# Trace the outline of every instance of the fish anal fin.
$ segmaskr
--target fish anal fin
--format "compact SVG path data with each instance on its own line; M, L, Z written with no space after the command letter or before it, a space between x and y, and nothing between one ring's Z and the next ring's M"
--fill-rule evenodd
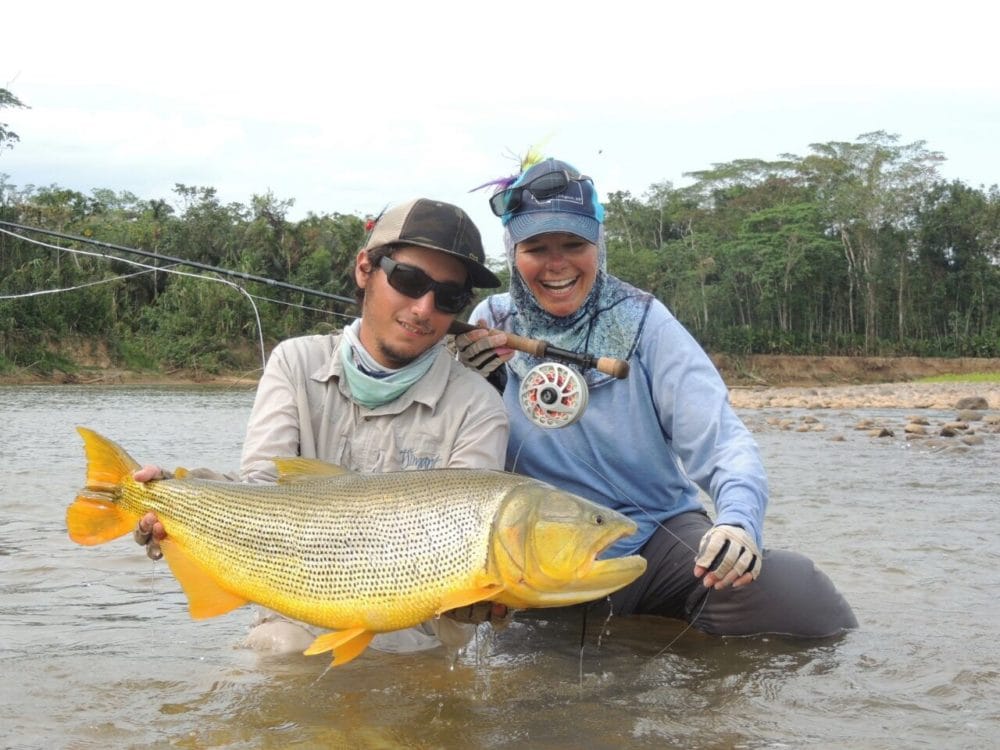
M125 512L116 504L97 495L84 491L76 497L75 501L67 508L66 523L70 539L79 544L87 546L101 544L124 535L132 530L138 520L138 516Z
M331 666L341 666L357 657L367 648L374 636L374 632L361 628L352 628L343 630L331 632L318 636L308 648L304 651L304 655L313 655L332 650L334 658Z
M278 483L289 484L352 473L343 467L316 459L297 457L290 458L276 458L272 459L278 471Z
M188 599L190 616L194 619L204 619L220 615L246 604L248 600L221 587L190 555L184 548L171 540L169 536L160 543L164 556Z
M476 588L456 591L447 594L441 599L440 606L436 614L441 614L450 610L468 606L483 601L488 601L499 595L503 590L502 586L492 584Z

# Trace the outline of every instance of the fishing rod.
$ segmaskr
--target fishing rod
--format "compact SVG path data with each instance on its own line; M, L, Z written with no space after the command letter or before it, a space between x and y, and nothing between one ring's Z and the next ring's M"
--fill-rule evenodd
M630 369L627 361L608 357L601 357L590 354L571 351L556 347L543 340L527 338L512 333L499 330L491 330L491 333L505 333L507 341L506 347L527 353L539 358L547 358L565 361L578 366L582 369L592 368L619 379L627 378ZM449 332L456 335L466 333L481 327L455 320L450 326Z
M75 242L80 242L108 249L140 256L175 265L179 265L237 278L242 280L356 306L358 302L353 298L313 289L244 272L220 267L196 261L55 231L0 220L0 225L23 231L33 232ZM550 358L574 364L582 369L592 368L619 379L627 378L629 371L628 361L566 350L553 346L546 341L524 337L501 331L493 331L506 334L508 347L541 358ZM478 326L454 320L448 332L456 335L475 330Z
M66 240L79 242L166 262L216 273L291 291L302 293L356 306L356 301L352 298L303 287L293 284L263 277L240 271L218 267L192 260L175 257L142 249L128 247L93 239L35 227L0 221L0 225L60 238Z

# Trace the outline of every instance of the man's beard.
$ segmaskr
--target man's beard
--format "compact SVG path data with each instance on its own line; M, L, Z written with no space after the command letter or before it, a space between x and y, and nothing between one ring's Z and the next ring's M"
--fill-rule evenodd
M391 369L400 369L410 364L425 352L425 350L416 355L405 355L389 346L380 340L377 344L380 353L387 361L391 363Z

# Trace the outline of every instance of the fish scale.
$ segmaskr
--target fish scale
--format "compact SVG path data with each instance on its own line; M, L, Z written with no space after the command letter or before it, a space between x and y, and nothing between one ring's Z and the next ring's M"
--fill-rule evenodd
M222 578L259 594L255 599L268 607L275 603L275 589L294 602L295 617L319 623L359 619L359 601L393 600L400 609L422 608L456 586L469 585L470 574L486 568L491 521L512 483L507 473L457 469L437 472L409 472L363 477L353 475L274 486L184 479L125 488L121 505L140 514L148 509L157 513L172 538L187 547L191 555ZM379 626L391 628L396 623L383 621Z

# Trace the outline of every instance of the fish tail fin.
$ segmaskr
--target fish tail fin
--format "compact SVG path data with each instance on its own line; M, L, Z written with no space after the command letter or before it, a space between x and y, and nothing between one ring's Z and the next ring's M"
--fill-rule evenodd
M374 636L374 632L359 628L352 628L343 630L331 632L318 636L312 644L304 651L304 655L311 655L333 650L334 659L331 666L340 666L352 660L361 654L368 646Z
M88 466L85 486L67 510L66 522L70 538L80 545L94 545L103 543L124 535L132 530L138 519L138 515L124 510L116 502L121 493L122 485L132 480L132 473L141 466L114 442L87 428L77 427L83 439Z
M112 492L118 489L140 466L126 451L113 441L85 427L76 427L84 441L84 447L88 462L86 489L97 492Z

